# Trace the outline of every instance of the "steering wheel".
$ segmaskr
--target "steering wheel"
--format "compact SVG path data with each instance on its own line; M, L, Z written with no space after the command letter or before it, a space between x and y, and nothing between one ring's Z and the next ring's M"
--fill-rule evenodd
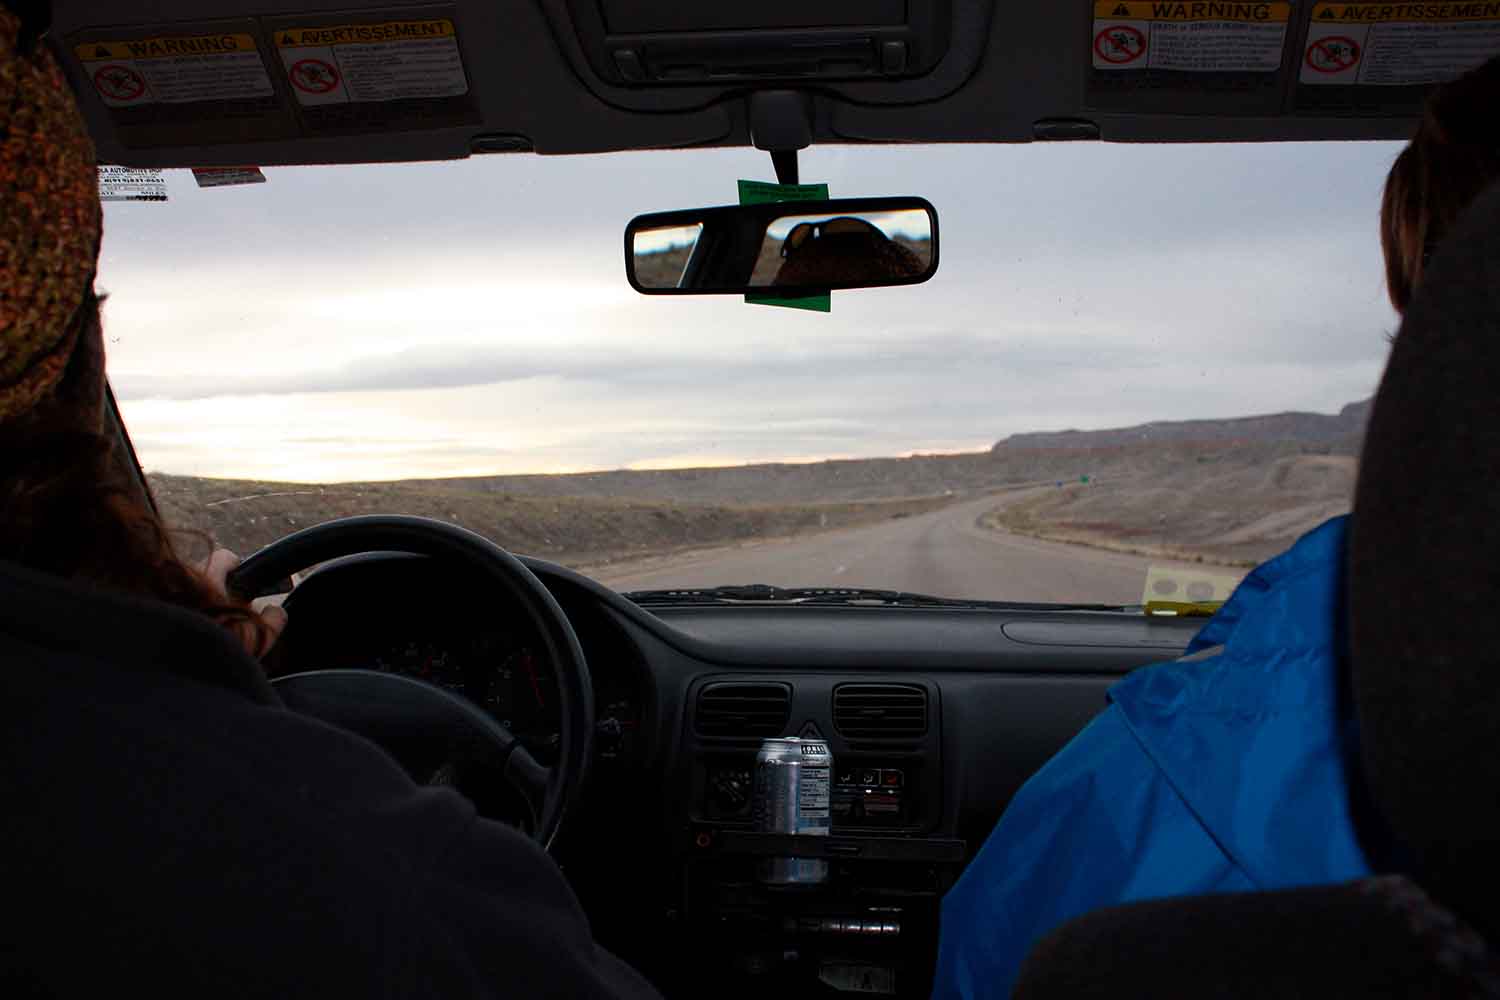
M288 535L251 555L229 577L232 591L249 597L265 593L294 572L339 557L371 551L404 552L436 558L474 572L511 598L534 624L559 681L560 741L556 763L548 768L536 760L506 728L472 702L445 689L413 678L369 670L316 670L281 676L272 683L288 708L349 729L383 744L395 734L429 733L463 737L481 744L486 760L499 766L507 781L525 797L537 818L532 837L548 849L583 781L591 757L594 726L593 688L584 654L567 617L550 592L522 562L481 535L445 522L410 516L358 516L329 521ZM286 603L294 611L295 590Z

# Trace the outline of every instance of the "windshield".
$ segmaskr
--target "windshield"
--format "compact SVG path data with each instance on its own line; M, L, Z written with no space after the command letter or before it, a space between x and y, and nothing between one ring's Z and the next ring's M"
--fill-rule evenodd
M571 565L622 591L745 584L884 588L971 599L1127 603L1221 599L1244 570L1349 505L1364 416L1396 321L1383 291L1377 220L1381 183L1398 146L1387 143L1138 146L1081 144L810 149L802 154L802 179L829 183L831 197L921 195L935 204L941 224L941 270L926 285L833 293L831 313L747 303L738 296L642 297L625 282L620 235L634 214L734 202L736 178L765 178L767 155L747 150L645 152L583 157L499 156L447 163L266 169L265 184L199 188L188 171L167 171L167 202L108 204L100 274L111 379L140 460L169 519L244 552L323 519L369 512L417 514L460 523L515 551Z

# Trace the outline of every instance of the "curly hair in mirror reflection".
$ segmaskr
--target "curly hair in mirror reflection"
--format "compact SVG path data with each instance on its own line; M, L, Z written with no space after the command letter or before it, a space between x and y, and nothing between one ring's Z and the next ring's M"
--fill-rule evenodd
M921 276L926 268L920 257L910 249L892 240L873 224L851 217L841 217L817 223L803 222L789 232L782 249L784 259L773 282L779 286L811 288L907 280Z

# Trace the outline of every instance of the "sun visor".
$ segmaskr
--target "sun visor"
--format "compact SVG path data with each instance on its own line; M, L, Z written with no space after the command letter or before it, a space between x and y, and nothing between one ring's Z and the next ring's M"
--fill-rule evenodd
M569 153L709 144L725 139L732 125L726 110L702 105L671 115L641 116L601 102L553 47L536 43L552 33L538 4L499 5L483 0L351 5L341 0L299 0L298 9L270 14L253 0L80 0L58 6L49 41L76 91L102 162L143 167L191 167L457 159L479 152ZM201 18L204 9L223 16Z
M683 4L674 0L565 0L580 47L594 73L606 84L625 87L886 80L921 76L931 71L947 53L952 14L948 0L763 0L755 4Z

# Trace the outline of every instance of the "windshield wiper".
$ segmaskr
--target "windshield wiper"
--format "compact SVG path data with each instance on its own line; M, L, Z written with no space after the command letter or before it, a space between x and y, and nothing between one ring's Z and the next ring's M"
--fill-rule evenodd
M1128 612L1140 612L1140 607L1109 604L1065 604L995 601L942 597L902 591L866 588L811 587L786 588L762 584L750 584L695 588L681 588L626 592L622 596L641 606L732 605L793 605L1009 609L1014 610L1090 610Z

